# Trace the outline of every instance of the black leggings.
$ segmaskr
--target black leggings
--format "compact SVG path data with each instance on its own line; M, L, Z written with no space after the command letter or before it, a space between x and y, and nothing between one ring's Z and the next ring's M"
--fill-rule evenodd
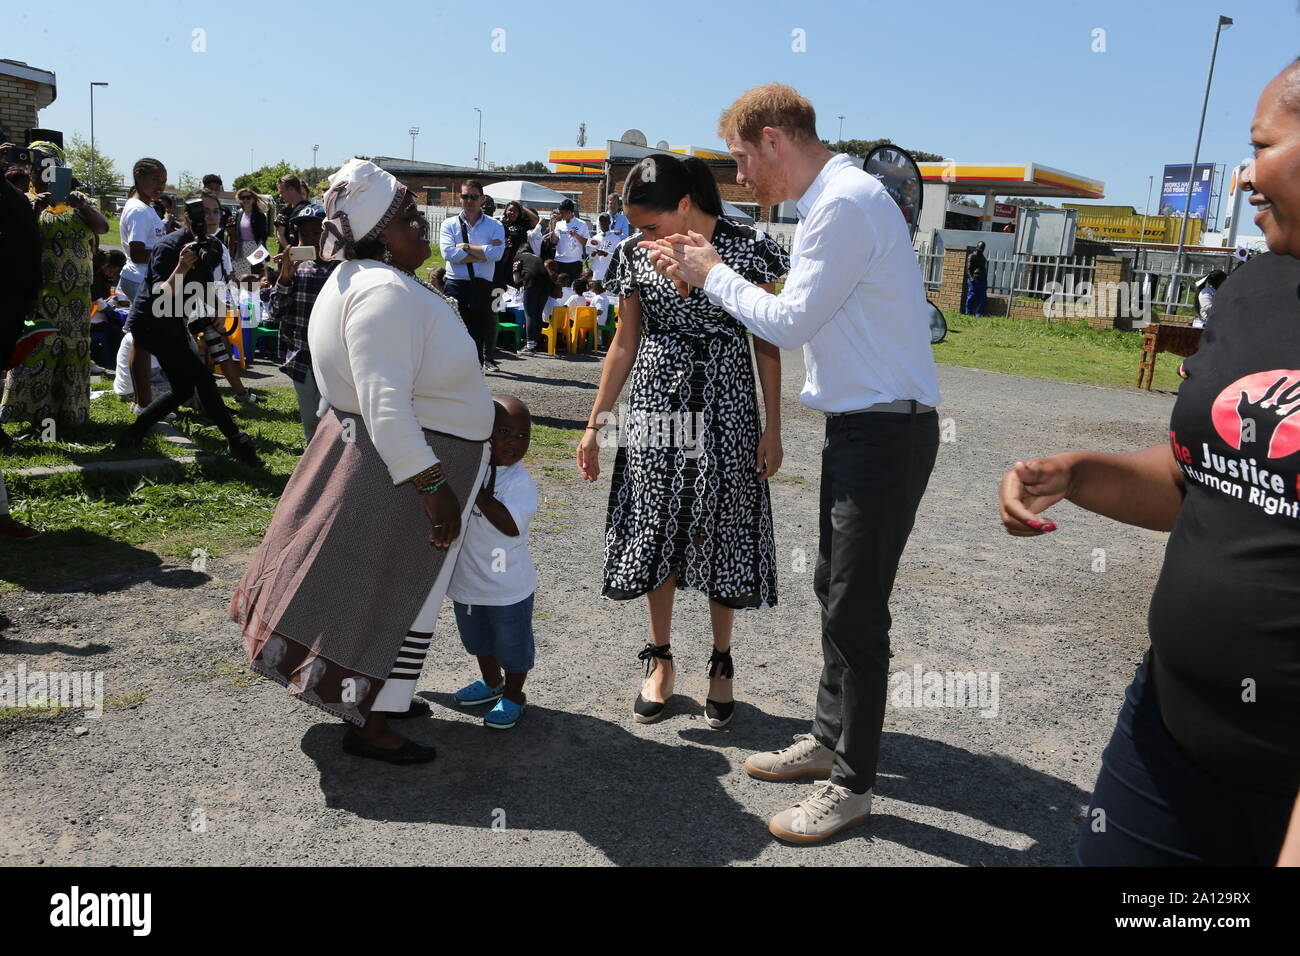
M135 345L150 352L157 360L172 389L171 393L152 402L126 430L126 434L138 440L168 414L175 411L196 392L205 414L230 442L241 433L221 399L214 376L190 347L186 330L178 325L177 329L136 326L131 329Z

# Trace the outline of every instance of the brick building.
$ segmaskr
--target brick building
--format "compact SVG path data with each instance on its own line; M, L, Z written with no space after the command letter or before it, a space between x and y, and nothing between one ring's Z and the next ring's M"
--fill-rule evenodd
M580 213L590 217L603 210L603 189L604 177L598 174L566 173L529 173L486 170L386 157L374 157L373 162L392 175L414 192L420 202L427 205L456 207L459 203L459 188L465 180L475 179L488 186L498 182L526 180L571 196L577 204Z
M20 61L0 58L0 131L7 140L22 146L27 145L25 138L28 129L39 127L38 112L52 103L57 95L56 79L53 72L32 67Z

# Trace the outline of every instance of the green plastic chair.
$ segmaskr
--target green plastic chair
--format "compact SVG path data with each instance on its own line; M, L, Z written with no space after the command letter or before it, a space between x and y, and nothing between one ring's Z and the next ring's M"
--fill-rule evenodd
M517 352L522 345L522 331L520 325L514 322L504 322L497 318L496 326L495 341L498 347L503 347L502 337L509 336L509 350Z
M617 322L615 314L615 306L612 304L607 307L606 318L605 322L599 324L598 328L605 337L605 346L609 345L613 338L617 328Z
M250 348L250 356L258 354L261 341L268 338L273 340L274 345L271 354L275 355L278 349L279 329L274 327L261 326L251 329L252 340Z

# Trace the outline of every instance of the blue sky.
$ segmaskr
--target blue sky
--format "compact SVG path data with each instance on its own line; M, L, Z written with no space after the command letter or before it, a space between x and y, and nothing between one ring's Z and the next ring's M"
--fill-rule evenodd
M417 159L472 165L480 106L488 159L502 164L544 158L549 149L574 145L579 122L586 122L590 147L638 126L654 141L714 146L716 115L739 91L775 79L798 87L817 107L821 135L836 139L841 113L845 138L891 137L898 143L973 162L1036 161L1105 181L1108 203L1144 206L1148 179L1167 163L1190 162L1217 14L1237 21L1221 38L1201 160L1233 164L1248 153L1250 119L1260 90L1300 49L1297 0L1199 0L1072 3L932 0L929 4L671 0L640 3L484 2L466 6L398 0L385 3L163 2L140 0L127 4L63 0L51 5L17 4L7 14L0 54L58 74L59 99L40 115L45 126L89 134L89 81L110 82L96 93L96 140L123 172L140 155L156 155L175 173L219 171L228 183L250 167L282 159L306 167L318 142L320 165L336 164L353 154L410 156L409 126L418 125ZM1104 30L1105 52L1093 52L1097 29Z

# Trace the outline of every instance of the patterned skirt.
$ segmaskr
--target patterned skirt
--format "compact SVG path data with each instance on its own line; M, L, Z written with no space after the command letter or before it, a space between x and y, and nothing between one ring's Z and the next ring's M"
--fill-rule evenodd
M750 347L745 335L699 336L643 333L631 380L627 407L620 409L617 450L607 515L604 596L618 600L637 598L658 587L675 571L678 587L700 590L712 600L735 609L767 608L777 605L776 562L768 484L756 481L756 453L761 431Z
M360 415L331 409L326 413L283 492L265 536L233 596L228 615L241 626L246 654L254 671L287 687L293 696L361 727L394 671L410 628L424 606L439 606L464 535L444 552L429 544L430 525L418 491L409 484L393 485L388 471L368 435ZM444 466L450 485L463 505L463 528L487 466L487 444L425 430L424 435Z

